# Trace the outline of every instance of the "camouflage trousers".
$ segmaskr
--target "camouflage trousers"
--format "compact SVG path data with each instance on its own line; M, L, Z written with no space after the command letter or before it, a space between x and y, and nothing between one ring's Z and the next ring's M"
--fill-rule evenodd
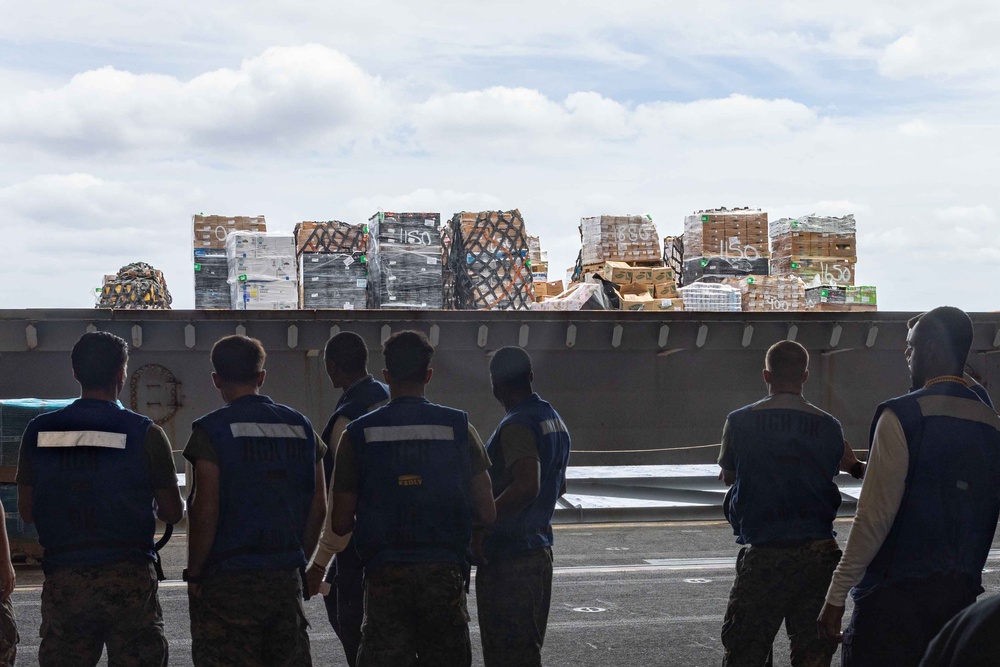
M13 667L16 658L17 646L19 639L13 604L9 595L4 601L0 602L0 667Z
M41 597L41 623L39 655L39 667L80 667L96 665L106 645L109 667L153 667L167 665L168 645L165 636L161 609L157 596L158 583L152 563L122 562L98 566L58 568L46 574Z
M358 667L405 667L417 665L429 667L469 667L472 662L464 577L458 565L443 563L389 563L366 570L364 614L361 645L357 663Z
M513 557L476 567L476 593L479 624L482 638L485 667L539 667L541 663L541 651L546 629L551 599L553 561L551 548L530 549Z
M311 665L308 625L303 609L302 584L299 570L238 570L217 572L204 577L198 596L189 598L193 662L196 667L279 667L307 667Z
M723 667L758 666L766 665L773 641L783 621L791 643L791 663L793 667L829 667L837 644L818 639L816 623L834 570L842 554L834 539L808 542L801 546L787 547L750 546L742 548L737 560L735 581L731 591L722 631L722 642L725 648Z

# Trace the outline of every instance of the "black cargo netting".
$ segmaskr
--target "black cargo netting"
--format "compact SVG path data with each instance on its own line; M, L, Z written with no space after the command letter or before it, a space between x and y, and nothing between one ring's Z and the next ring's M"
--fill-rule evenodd
M306 252L329 253L362 253L366 252L368 225L352 225L348 223L337 221L327 222L304 222L297 225L295 230L296 250L297 255Z
M526 310L534 300L530 262L528 258L529 246L523 220L518 210L481 212L470 227L468 216L463 226L462 214L456 214L452 220L453 247L450 262L455 275L456 308L467 310Z
M168 290L162 272L143 262L135 262L122 267L116 275L105 280L96 308L127 309L170 309L172 298Z

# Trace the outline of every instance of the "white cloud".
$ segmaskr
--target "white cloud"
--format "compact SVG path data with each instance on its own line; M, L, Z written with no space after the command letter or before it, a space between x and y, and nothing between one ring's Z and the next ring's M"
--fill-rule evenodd
M345 144L376 130L391 103L381 80L368 74L342 54L320 45L270 48L258 56L244 60L239 69L218 69L187 80L160 74L138 74L107 67L78 74L62 87L23 94L0 102L0 138L7 143L37 143L57 152L102 153L136 149L175 150L217 148L238 150L300 148Z
M925 137L932 136L936 133L933 127L921 119L915 119L900 124L896 128L901 135L912 137Z
M935 211L936 217L943 222L955 224L969 224L982 226L991 231L996 232L991 225L997 221L997 213L992 207L981 204L976 206L957 205L939 209Z
M961 7L949 6L914 26L885 47L878 59L879 72L890 78L924 77L944 79L963 78L978 74L986 74L989 80L993 80L1000 62L1000 55L995 36L1000 27L1000 13L995 6L978 6L974 4Z

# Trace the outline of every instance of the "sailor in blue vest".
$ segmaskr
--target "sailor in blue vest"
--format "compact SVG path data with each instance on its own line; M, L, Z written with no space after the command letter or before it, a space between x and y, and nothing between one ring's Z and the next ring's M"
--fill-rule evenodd
M307 578L310 596L320 593L324 579L330 585L324 599L329 621L341 641L349 667L354 667L360 645L363 614L363 567L353 543L336 535L326 520L319 540L319 544L307 570ZM336 446L349 423L387 402L389 398L389 390L386 385L374 379L367 369L368 350L363 338L354 332L340 332L328 340L325 350L326 370L333 386L343 392L321 436L328 447L324 462L327 483L331 490L331 495L328 499L328 512L333 503L331 479L336 452Z
M487 443L487 451L492 461L491 477L497 513L495 525L481 531L477 545L476 599L486 667L539 667L551 600L553 532L551 522L557 500L565 492L565 479L571 445L569 433L559 414L532 389L533 374L530 356L522 348L506 347L495 352L490 364L490 376L494 395L507 412Z
M981 579L1000 513L1000 419L978 391L971 390L962 376L973 338L972 320L958 308L941 307L924 314L908 333L906 355L915 390L878 406L872 426L869 465L843 558L831 582L818 627L825 636L843 640L842 657L844 666L918 665L928 644L951 617L973 602L982 590ZM839 635L848 591L854 600L854 612L845 633Z
M265 351L258 340L240 335L221 338L212 349L213 381L227 405L196 420L184 454L195 469L189 509L189 559L183 578L188 582L193 661L196 666L239 665L311 665L309 641L302 601L302 573L308 554L314 551L325 514L326 494L322 460L326 448L305 416L258 393L265 378Z
M466 601L469 550L474 524L487 525L494 520L495 510L488 471L491 462L466 412L430 403L423 395L431 376L430 362L435 350L421 332L405 331L392 335L383 346L386 369L382 371L391 393L390 403L350 423L337 448L331 522L334 532L344 537L353 529L356 546L365 568L365 610L358 667L402 667L419 664L440 667L467 667L472 664Z
M71 355L74 376L81 386L81 398L62 409L35 417L29 424L23 436L17 476L20 515L26 523L35 522L44 553L40 666L65 665L70 655L74 665L96 665L106 647L109 665L167 665L168 649L157 592L157 578L153 563L155 516L172 525L182 519L183 511L170 444L163 431L148 418L121 407L117 400L127 378L128 347L124 340L107 332L87 333L76 342Z
M768 387L768 397L729 414L724 428L719 463L724 481L732 486L727 517L742 548L737 559L736 578L732 588L722 630L723 666L759 666L767 664L773 641L783 622L790 640L792 665L829 666L837 647L835 642L818 638L814 621L822 606L827 587L841 554L833 526L842 497L834 480L848 451L840 421L806 401L801 392L808 377L809 354L797 342L783 341L771 346L766 355L763 377Z

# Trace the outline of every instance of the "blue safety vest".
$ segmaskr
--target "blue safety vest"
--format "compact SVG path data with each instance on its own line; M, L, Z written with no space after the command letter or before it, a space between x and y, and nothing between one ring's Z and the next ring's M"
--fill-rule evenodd
M528 429L535 436L540 466L540 483L538 495L528 506L516 515L495 523L485 545L487 558L495 560L535 548L548 547L553 544L552 519L556 503L562 492L571 448L571 440L565 424L551 405L536 394L532 395L508 412L488 441L487 450L494 464L491 473L494 497L499 496L505 489L501 482L505 468L513 462L504 460L500 443L500 432L507 425L519 425Z
M1000 514L1000 417L973 391L957 383L948 382L935 385L883 403L876 412L871 433L873 441L876 424L885 409L889 409L897 416L906 436L909 462L904 495L890 531L854 593L860 595L878 584L906 579L918 579L941 573L978 587Z
M313 428L306 417L289 407L275 403L266 396L250 395L239 398L226 406L200 418L194 424L205 429L219 461L220 473L220 510L218 527L207 564L208 568L231 569L287 569L305 566L306 560L302 543L315 489L316 442Z
M323 439L328 444L328 449L324 459L324 466L328 486L330 485L334 463L334 449L338 443L330 442L334 424L340 417L344 417L352 421L371 411L374 406L388 401L390 396L388 386L368 376L346 390L341 396L322 434Z
M472 529L471 464L467 413L434 404L422 398L404 397L392 400L386 405L350 423L346 430L358 462L358 495L354 539L365 567L388 562L465 562Z
M770 397L732 413L728 416L728 430L736 471L728 517L739 544L763 545L768 543L828 539L834 536L833 523L841 502L841 495L834 481L844 452L844 436L839 420L803 400L797 409L768 407L774 399Z
M110 402L93 399L78 399L65 408L36 417L28 424L23 441L32 450L33 508L40 543L44 550L44 567L47 573L55 568L101 565L130 559L153 560L155 522L153 510L154 493L149 458L143 443L152 420Z

